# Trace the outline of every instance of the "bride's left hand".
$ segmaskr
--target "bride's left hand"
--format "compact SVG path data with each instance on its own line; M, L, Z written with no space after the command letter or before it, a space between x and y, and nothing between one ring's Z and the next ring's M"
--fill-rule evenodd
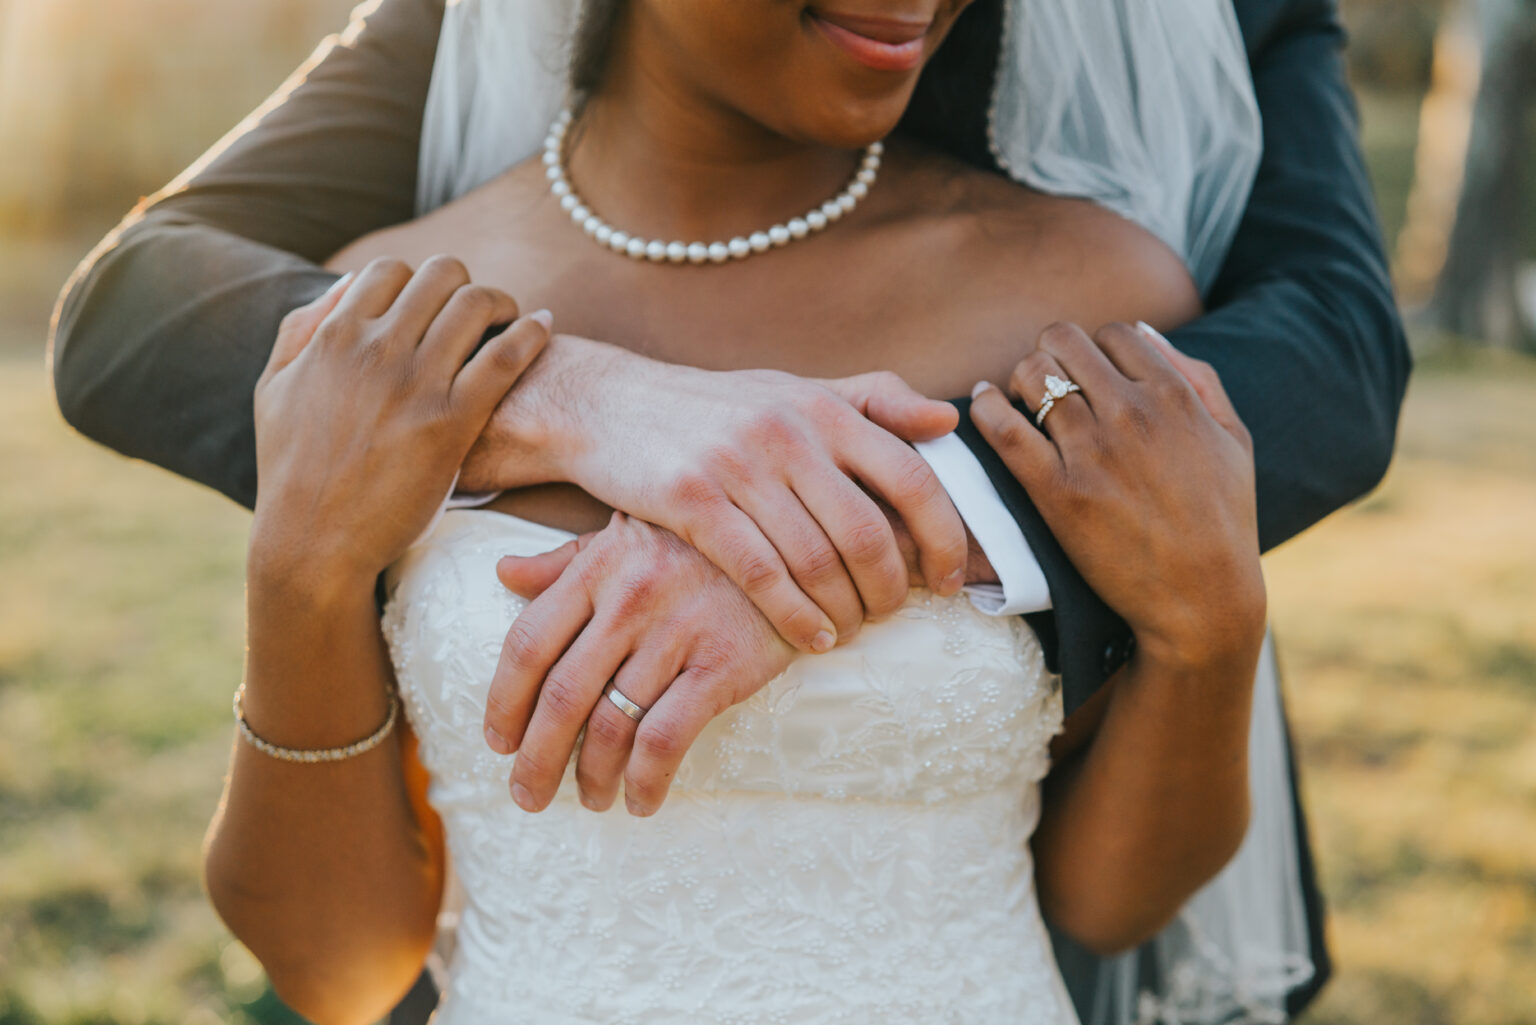
M1129 623L1141 652L1177 665L1255 655L1263 630L1265 599L1259 556L1252 442L1211 366L1182 354L1152 330L1113 323L1091 336L1073 324L1056 324L1043 332L1037 349L1017 365L1008 388L1037 415L1048 375L1073 381L1082 389L1057 399L1038 430L996 387L978 393L971 408L972 421L1024 486L1073 563L1100 597Z

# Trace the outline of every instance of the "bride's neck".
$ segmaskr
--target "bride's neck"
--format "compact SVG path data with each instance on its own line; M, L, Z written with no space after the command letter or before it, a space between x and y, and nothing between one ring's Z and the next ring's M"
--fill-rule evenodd
M858 156L846 150L788 139L711 97L642 45L621 46L600 90L589 99L568 138L567 161L572 182L585 201L606 220L634 234L652 238L711 241L759 231L817 205L842 188L856 167Z

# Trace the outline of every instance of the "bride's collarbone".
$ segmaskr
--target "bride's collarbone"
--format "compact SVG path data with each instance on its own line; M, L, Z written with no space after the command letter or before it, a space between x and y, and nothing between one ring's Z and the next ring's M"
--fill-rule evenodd
M464 259L476 281L508 290L525 309L550 308L558 331L600 339L666 361L717 369L772 368L813 376L841 376L876 369L895 370L921 391L948 397L967 392L978 378L1004 379L1047 324L1064 319L1092 328L1114 320L1182 321L1197 303L1179 259L1140 228L1086 202L1045 197L992 178L898 178L883 198L825 232L759 256L723 265L654 265L606 251L575 228L542 186L518 169L420 221L394 228L378 239L380 251L449 252ZM935 186L942 195L925 205L903 194Z

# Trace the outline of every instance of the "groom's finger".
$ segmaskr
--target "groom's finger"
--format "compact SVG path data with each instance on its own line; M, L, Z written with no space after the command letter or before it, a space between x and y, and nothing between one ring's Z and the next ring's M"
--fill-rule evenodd
M592 535L579 539L574 539L549 552L531 556L507 556L498 561L496 570L499 581L510 591L528 600L536 598L555 583L579 552L583 541Z
M616 798L639 724L605 696L599 700L588 721L576 768L576 776L582 803L593 811L607 811ZM680 638L675 630L647 631L641 639L641 649L632 653L613 677L612 686L621 695L643 708L653 707L679 673L685 660Z
M497 753L508 754L518 750L535 706L540 686L550 670L593 615L590 595L579 581L563 577L524 610L510 626L488 694L484 722L485 740Z
M731 705L731 685L716 671L691 666L676 679L640 722L624 779L626 806L630 814L643 817L654 814L662 805L684 757L705 727Z
M512 776L512 799L527 812L540 811L552 801L561 783L579 735L600 700L606 684L615 675L632 645L631 629L611 617L598 615L590 622L544 679L535 707L518 750Z

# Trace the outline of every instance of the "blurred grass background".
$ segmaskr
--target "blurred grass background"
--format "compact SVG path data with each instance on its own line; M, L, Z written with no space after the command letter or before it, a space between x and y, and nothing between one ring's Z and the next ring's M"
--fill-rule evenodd
M240 671L244 513L211 493L88 444L61 424L47 384L42 352L51 300L71 266L139 195L157 188L245 114L345 16L346 0L118 0L0 0L0 411L0 1025L288 1022L251 958L225 934L198 886L199 840L217 796L229 742L228 698ZM1525 1025L1536 1015L1536 360L1436 339L1412 384L1397 462L1379 491L1268 558L1273 606L1331 917L1339 974L1307 1021L1312 1025ZM1348 5L1366 145L1389 241L1403 224L1437 5L1417 0L1354 0Z

